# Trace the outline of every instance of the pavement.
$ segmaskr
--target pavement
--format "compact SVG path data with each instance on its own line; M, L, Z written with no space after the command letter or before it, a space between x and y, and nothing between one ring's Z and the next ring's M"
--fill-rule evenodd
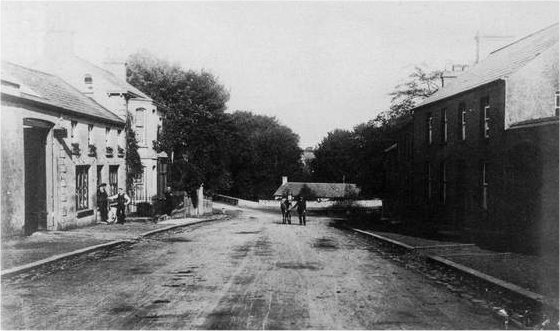
M1 277L15 274L35 268L39 266L70 257L105 248L129 242L154 234L176 228L213 220L225 219L227 215L220 214L206 216L198 218L187 218L169 219L155 223L145 218L132 219L128 218L126 224L108 224L100 223L90 226L64 231L57 231L37 232L29 236L2 240L1 249Z
M391 232L374 230L371 226L358 225L350 223L343 225L343 227L407 251L411 254L421 256L430 261L458 271L468 277L475 279L484 286L493 286L526 302L532 302L553 319L557 319L559 306L558 294L558 261L553 261L542 257L506 252L497 252L481 248L474 244L445 240L437 240ZM504 311L503 313L509 317L512 323L519 328L523 328L523 317L519 314L515 317Z

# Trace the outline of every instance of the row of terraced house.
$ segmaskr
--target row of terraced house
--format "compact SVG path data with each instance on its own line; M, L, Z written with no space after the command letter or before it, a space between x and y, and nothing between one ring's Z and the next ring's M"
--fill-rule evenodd
M559 197L558 184L558 119L560 103L559 90L558 23L494 51L483 60L464 72L413 109L413 119L400 128L398 141L385 151L385 187L384 212L393 219L419 231L433 231L500 248L515 248L531 252L558 251Z
M2 236L29 234L42 230L60 230L93 223L100 217L96 211L96 192L99 184L106 183L110 194L116 194L118 188L126 188L126 140L124 131L127 114L132 115L132 127L136 134L144 173L135 179L133 192L128 192L133 198L134 205L143 201L151 202L154 196L161 195L166 185L166 155L155 153L152 144L162 127L162 115L153 99L126 82L126 62L109 59L100 67L74 54L72 34L60 31L47 34L45 53L42 58L29 67L3 61L1 68L1 127L2 177L1 208Z

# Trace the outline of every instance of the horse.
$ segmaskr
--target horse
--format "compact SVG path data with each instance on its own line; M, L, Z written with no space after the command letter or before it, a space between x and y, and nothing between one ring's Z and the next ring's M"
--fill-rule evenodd
M291 207L290 209L291 204L289 200L287 199L281 203L281 208L283 219L283 220L282 224L286 224L286 222L289 224L291 224Z

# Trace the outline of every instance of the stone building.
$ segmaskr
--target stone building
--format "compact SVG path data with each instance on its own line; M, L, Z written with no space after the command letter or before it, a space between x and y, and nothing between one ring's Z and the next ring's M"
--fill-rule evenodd
M1 145L2 173L1 212L2 236L29 234L39 230L60 230L96 222L96 197L97 185L104 182L112 193L125 184L124 140L123 129L125 124L123 120L58 77L49 74L3 61L1 68Z
M44 55L34 66L47 72L56 74L87 96L91 98L124 120L126 119L127 114L131 114L133 119L133 128L136 133L139 147L139 153L144 170L144 174L136 179L134 192L129 192L134 204L143 201L151 201L152 197L162 194L166 184L166 155L158 154L153 148L153 141L155 141L162 127L162 115L154 101L148 96L130 84L126 82L126 62L115 59L106 59L101 67L94 64L74 54L73 39L71 33L64 31L50 31L47 35L46 45Z
M558 25L555 24L494 51L486 58L425 100L413 110L413 125L407 132L413 136L413 151L406 160L412 165L410 173L403 172L392 199L401 204L407 201L408 220L421 223L422 227L449 234L453 234L497 246L522 248L534 251L558 248L558 69ZM401 142L402 149L408 149L405 143Z

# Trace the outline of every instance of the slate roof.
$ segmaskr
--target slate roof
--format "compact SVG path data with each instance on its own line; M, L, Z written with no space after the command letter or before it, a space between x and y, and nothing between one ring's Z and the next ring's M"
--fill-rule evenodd
M131 93L134 97L152 100L151 98L141 91L127 82L119 78L112 73L72 53L56 58L44 57L38 60L34 65L34 67L51 72L59 73L69 68L79 68L81 72L91 74L94 80L98 79L100 77L108 82L111 86L112 90L106 92L124 92ZM65 77L62 73L61 77Z
M74 60L80 62L84 69L94 77L98 77L100 76L104 78L117 89L124 91L130 92L138 97L151 100L151 98L135 87L127 82L122 80L114 75L114 74L92 63L77 56L73 56Z
M2 79L26 87L21 90L19 97L25 99L39 102L56 107L64 109L69 112L88 117L93 117L103 121L107 121L119 124L125 124L122 119L76 89L57 76L4 61L2 61L1 69ZM30 90L35 93L25 92Z
M419 104L416 108L424 106L460 93L497 80L502 79L515 72L537 57L543 52L552 47L558 47L558 23L555 24L529 35L492 52L489 56L467 71L463 73L447 85Z
M360 194L360 190L355 184L333 183L316 183L294 182L287 182L279 187L274 194L274 196L285 196L289 193L293 196L297 196L305 186L318 198L341 198L354 197Z

